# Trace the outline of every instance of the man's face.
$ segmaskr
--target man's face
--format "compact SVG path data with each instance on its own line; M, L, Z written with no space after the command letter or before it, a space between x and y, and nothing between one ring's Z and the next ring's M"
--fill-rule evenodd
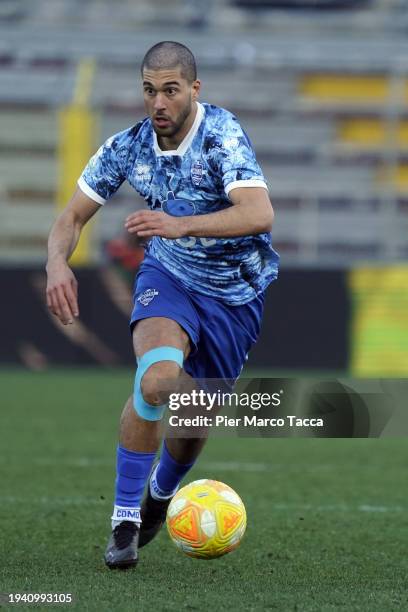
M181 74L180 67L172 69L159 70L143 69L143 87L145 108L152 121L153 127L159 137L172 138L182 131L192 112L192 104L198 97L200 86L199 80L189 83Z

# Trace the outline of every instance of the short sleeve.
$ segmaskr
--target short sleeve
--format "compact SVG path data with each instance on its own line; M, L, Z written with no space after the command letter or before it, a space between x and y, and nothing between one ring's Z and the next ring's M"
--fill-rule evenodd
M119 188L126 178L122 169L124 152L123 141L123 132L108 139L99 149L89 161L78 181L78 185L83 192L97 203L103 205Z
M248 137L234 117L227 124L228 127L218 150L218 168L220 172L225 193L228 195L231 190L237 187L262 187L267 189L266 182Z

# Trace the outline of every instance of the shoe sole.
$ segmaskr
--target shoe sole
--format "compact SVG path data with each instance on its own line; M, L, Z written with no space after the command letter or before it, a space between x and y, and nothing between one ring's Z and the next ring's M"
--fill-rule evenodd
M112 563L112 564L108 563L105 558L105 565L110 569L128 569L137 565L138 561L138 559L134 560L125 560L121 562Z

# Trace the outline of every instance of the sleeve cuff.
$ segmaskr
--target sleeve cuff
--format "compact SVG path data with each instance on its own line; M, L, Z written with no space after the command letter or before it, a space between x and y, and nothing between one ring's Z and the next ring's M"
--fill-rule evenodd
M243 180L235 181L230 183L225 187L225 191L226 195L229 195L230 191L236 188L247 187L260 187L266 189L268 192L268 187L264 180L260 179L250 179L248 180Z
M87 184L82 176L78 179L78 180L77 184L83 193L100 205L104 205L106 201L107 200L103 198L98 194Z

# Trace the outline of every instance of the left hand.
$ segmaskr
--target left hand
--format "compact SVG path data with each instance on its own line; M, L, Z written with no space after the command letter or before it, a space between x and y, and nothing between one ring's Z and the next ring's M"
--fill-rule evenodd
M162 211L140 210L128 216L125 222L125 228L130 234L134 234L140 237L148 238L154 236L159 236L165 238L173 239L180 238L186 235L186 224L185 217L176 217L168 214Z

